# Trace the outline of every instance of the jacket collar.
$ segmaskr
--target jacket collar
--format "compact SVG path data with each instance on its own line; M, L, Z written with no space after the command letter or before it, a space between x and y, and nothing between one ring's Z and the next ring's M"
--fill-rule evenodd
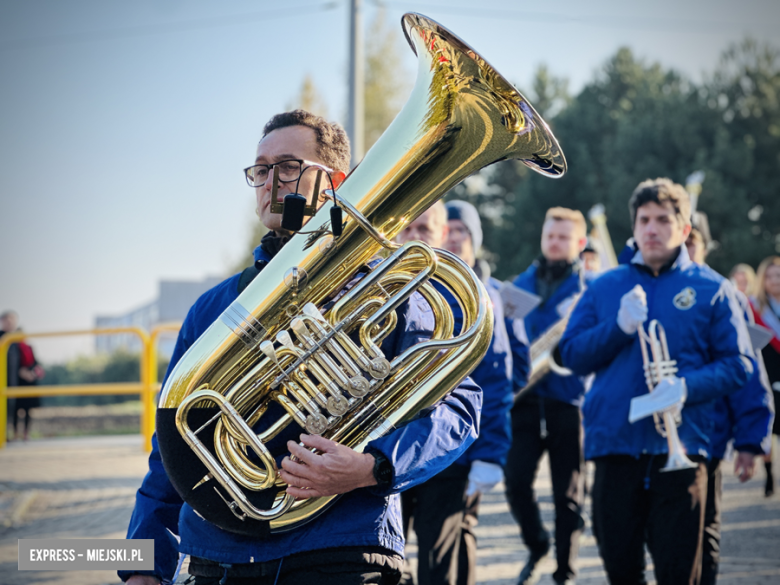
M476 275L480 280L483 284L487 285L490 281L491 273L490 265L483 259L477 259L475 265L472 267Z
M564 279L543 304L548 303L553 303L583 289L584 285L583 277L584 273L581 262L575 261L571 266L571 273ZM539 268L539 262L537 258L523 273L521 273L512 283L527 291L539 295L539 290L537 284L537 272ZM576 275L576 279L571 277Z
M549 261L542 254L532 263L536 268L535 276L550 281L563 280L569 277L572 273L579 274L581 266L579 259L575 259L573 262L561 261Z
M688 254L686 246L682 245L676 250L678 250L675 256L666 263L659 271L659 275L665 272L670 271L684 270L685 269L693 264ZM652 274L652 270L645 264L641 251L638 249L631 260L631 264L635 265L648 273Z
M282 248L289 240L291 236L279 236L274 231L270 231L263 236L260 244L254 251L255 266L260 268L269 262Z

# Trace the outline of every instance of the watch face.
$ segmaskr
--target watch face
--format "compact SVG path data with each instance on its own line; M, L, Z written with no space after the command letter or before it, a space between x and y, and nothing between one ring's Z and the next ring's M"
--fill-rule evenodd
M378 485L389 485L392 480L392 472L393 474L392 466L387 458L380 452L371 453L375 457L375 462L373 470L373 474L376 480Z

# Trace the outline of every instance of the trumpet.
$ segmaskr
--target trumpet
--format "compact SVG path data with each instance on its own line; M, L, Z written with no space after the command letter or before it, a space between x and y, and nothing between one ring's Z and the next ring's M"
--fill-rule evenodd
M677 373L676 360L671 359L669 352L667 340L663 326L656 320L652 320L648 326L647 334L641 324L638 330L642 355L645 380L651 394L657 386L663 379L673 377ZM677 430L678 423L673 414L668 409L661 412L653 412L656 430L663 437L667 438L668 448L668 461L661 471L674 471L695 468L697 464L688 459L679 438Z

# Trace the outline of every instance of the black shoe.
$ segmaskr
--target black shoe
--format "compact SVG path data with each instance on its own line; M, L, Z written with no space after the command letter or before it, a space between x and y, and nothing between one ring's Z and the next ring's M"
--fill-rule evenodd
M765 497L771 497L774 493L774 483L773 476L771 473L767 474L765 486Z
M550 548L549 543L544 548L536 551L531 551L530 555L518 578L518 585L531 585L539 579L540 575L538 568L540 561L546 556Z

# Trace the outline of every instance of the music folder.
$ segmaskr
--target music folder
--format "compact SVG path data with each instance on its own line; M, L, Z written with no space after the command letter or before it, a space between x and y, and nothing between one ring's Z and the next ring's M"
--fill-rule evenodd
M515 319L522 319L541 303L541 297L532 293L530 293L516 286L509 282L502 282L499 292L503 302L505 316Z

